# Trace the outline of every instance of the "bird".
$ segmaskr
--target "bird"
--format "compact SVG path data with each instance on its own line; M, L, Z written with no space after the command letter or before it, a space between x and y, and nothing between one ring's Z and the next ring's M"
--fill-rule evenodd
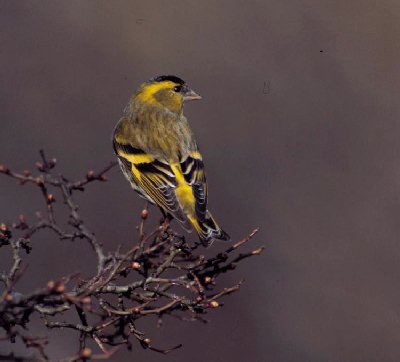
M166 220L176 219L186 231L190 232L194 229L197 233L202 244L207 247L217 240L229 241L230 237L216 222L207 207L208 196L206 178L203 159L196 141L195 137L183 112L183 106L187 101L198 100L203 98L190 88L187 83L177 76L171 75L163 75L152 78L141 84L129 101L125 109L122 117L115 126L112 138L114 151L117 157L122 172L133 188L142 198L159 207Z

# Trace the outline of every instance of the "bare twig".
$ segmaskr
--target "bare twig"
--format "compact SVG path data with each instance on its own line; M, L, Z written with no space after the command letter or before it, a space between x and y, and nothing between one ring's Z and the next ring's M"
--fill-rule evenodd
M117 163L113 161L99 172L89 171L83 180L72 181L54 171L56 160L47 158L44 152L40 151L41 161L35 164L40 174L33 176L30 171L18 173L0 164L0 172L23 185L29 183L37 186L44 200L45 216L38 212L36 223L29 224L22 214L14 225L0 224L0 247L10 248L12 258L11 267L0 274L0 328L5 332L0 337L0 343L11 342L18 338L26 347L36 349L37 357L0 354L0 361L10 359L17 361L43 361L49 359L45 353L46 339L27 335L25 330L33 313L39 315L47 329L67 329L75 331L79 336L80 350L62 360L66 362L107 359L122 347L132 348L132 339L137 341L143 348L164 354L169 353L182 345L164 349L154 347L150 339L135 327L136 320L156 314L160 326L165 315L181 320L206 322L202 315L220 306L220 299L239 290L242 281L228 288L217 288L218 276L235 268L238 263L247 258L262 253L263 247L238 253L258 231L257 229L222 252L207 259L198 252L199 245L190 246L182 235L171 229L167 219L162 225L147 233L145 229L145 221L150 216L146 205L142 211L137 244L124 252L120 246L116 251L105 253L101 242L85 224L74 198L75 191L83 191L93 181L106 181L106 175ZM24 274L23 255L31 250L31 239L42 230L50 230L61 240L86 240L91 246L97 261L97 269L90 277L83 280L74 275L70 275L57 281L50 280L46 285L24 294L18 291L17 282ZM68 213L68 228L62 227L55 215L54 203L59 199L63 201ZM71 322L65 313L71 310L77 310L80 323ZM97 350L93 351L86 346L87 340L93 340ZM167 270L175 269L178 275L173 278L168 277ZM129 283L123 282L128 275L132 276ZM117 302L109 296L113 295L117 297Z

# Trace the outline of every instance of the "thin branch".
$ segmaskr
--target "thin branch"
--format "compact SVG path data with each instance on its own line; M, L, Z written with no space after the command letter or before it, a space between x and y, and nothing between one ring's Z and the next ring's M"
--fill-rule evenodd
M39 175L33 175L28 170L18 173L0 164L0 173L18 181L19 185L32 184L37 187L43 199L44 213L38 212L36 222L28 223L24 215L20 215L18 222L12 225L0 224L0 247L8 248L12 259L10 268L0 273L1 288L0 301L0 328L5 332L0 338L0 343L13 342L18 338L28 349L34 348L38 355L34 360L39 361L48 360L45 350L47 339L26 334L32 315L40 316L46 331L67 329L77 332L80 349L62 360L66 362L108 359L123 346L131 350L133 340L139 343L141 347L166 355L183 345L178 345L171 348L163 349L154 346L150 338L136 329L135 324L137 320L153 315L157 316L157 325L161 326L164 317L169 315L177 320L206 322L203 316L211 310L220 307L220 299L239 290L242 282L229 287L218 287L218 275L231 271L243 260L262 253L263 246L247 251L243 249L259 230L254 230L246 237L207 259L201 253L199 244L190 245L183 236L172 230L167 220L150 232L146 232L145 228L149 215L147 204L140 214L137 242L127 250L119 246L114 252L105 252L102 243L86 225L75 200L75 193L86 189L93 181L106 182L106 175L117 163L112 162L98 172L89 171L82 180L71 180L60 174L55 174L56 159L49 159L41 149L40 160L36 165ZM98 269L85 279L79 278L77 274L72 274L58 280L49 280L46 285L35 289L29 293L21 293L18 289L18 280L26 275L26 265L23 261L25 254L30 252L33 244L31 240L43 230L51 230L59 240L85 240L91 245ZM68 213L68 221L61 224L55 214L54 203L62 201ZM31 357L0 354L0 361L12 358L17 361L29 361ZM79 317L79 324L70 320L69 310L76 310ZM87 347L89 340L94 343L94 351ZM172 278L168 272L172 270L177 274Z

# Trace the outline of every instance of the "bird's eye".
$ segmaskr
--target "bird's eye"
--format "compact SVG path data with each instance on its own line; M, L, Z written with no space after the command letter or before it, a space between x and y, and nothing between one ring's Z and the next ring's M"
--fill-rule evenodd
M178 85L180 86L176 86L172 89L176 92L180 92L182 88L182 86Z

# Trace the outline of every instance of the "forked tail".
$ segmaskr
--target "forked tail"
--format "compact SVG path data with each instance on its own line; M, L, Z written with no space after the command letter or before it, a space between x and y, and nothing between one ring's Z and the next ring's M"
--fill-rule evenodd
M209 211L207 211L204 220L201 222L194 218L189 218L199 236L200 240L204 246L209 247L215 240L219 240L230 241L230 236L226 232L221 229L214 219Z

